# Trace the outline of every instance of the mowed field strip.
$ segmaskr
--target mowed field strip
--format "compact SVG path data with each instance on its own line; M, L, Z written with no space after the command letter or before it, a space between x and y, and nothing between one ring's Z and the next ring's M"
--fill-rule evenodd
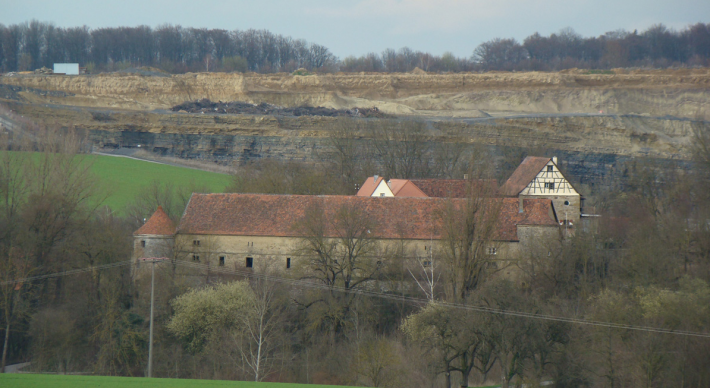
M7 388L145 388L245 388L304 388L308 387L321 388L334 388L340 386L281 383L262 383L239 381L211 380L178 379L131 377L95 376L61 375L36 374L0 374L0 387Z
M99 181L99 195L108 197L102 204L107 206L122 216L127 205L132 202L141 191L156 181L162 184L170 183L174 188L183 187L206 187L209 192L222 193L232 180L230 175L147 161L143 161L124 157L118 157L99 155L78 155L77 158L82 158L88 163L92 163L91 170ZM32 158L35 162L39 161L41 153L32 153Z
M111 195L106 199L105 204L115 211L122 212L128 203L132 202L138 193L153 182L170 183L175 187L194 185L208 188L210 192L219 193L223 192L232 179L229 175L170 165L121 157L96 155L86 157L93 161L92 171L98 176L102 184Z

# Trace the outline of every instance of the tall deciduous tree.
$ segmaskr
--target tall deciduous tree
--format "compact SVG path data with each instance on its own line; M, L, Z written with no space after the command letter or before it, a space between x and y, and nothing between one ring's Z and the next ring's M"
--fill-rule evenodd
M332 339L343 330L352 312L353 304L356 295L351 292L361 289L374 280L384 264L378 257L382 256L376 240L377 229L361 206L353 204L345 204L329 213L318 203L308 208L303 219L294 226L304 235L296 253L301 257L298 262L301 278L312 280L324 286L326 291L322 293L314 293L299 303L308 310L312 330L324 326L330 329Z
M502 202L499 198L493 198L490 186L479 180L470 180L468 186L468 192L465 199L447 201L443 206L438 215L442 226L441 254L445 264L447 297L452 300L465 300L471 292L480 286L495 269L492 264L498 245L495 240L498 236L497 224Z

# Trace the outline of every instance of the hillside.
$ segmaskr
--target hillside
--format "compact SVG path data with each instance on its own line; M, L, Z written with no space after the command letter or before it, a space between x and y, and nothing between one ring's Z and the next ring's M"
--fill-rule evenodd
M246 101L254 103L266 102L284 106L310 105L333 108L376 107L387 113L418 116L473 117L506 114L513 112L536 113L587 113L646 114L654 116L708 117L710 70L706 69L632 71L620 70L607 74L578 70L555 73L530 72L526 73L492 73L419 74L407 73L383 74L345 73L299 76L285 74L193 73L163 77L119 73L81 76L56 76L34 75L0 77L0 97L21 102L141 110L165 109L185 101L206 98L216 101Z

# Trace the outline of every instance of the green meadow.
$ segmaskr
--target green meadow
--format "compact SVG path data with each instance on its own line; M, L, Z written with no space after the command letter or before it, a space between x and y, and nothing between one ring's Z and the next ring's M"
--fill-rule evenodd
M126 205L131 202L140 191L155 181L166 183L170 182L175 187L192 185L208 188L210 192L223 192L232 179L229 175L138 160L121 157L104 156L100 155L93 155L89 157L93 162L92 170L101 181L102 186L110 196L106 199L105 204L115 211L122 212Z
M156 181L162 184L170 183L174 187L206 187L209 192L224 192L226 187L230 184L231 179L230 175L211 172L121 157L98 155L80 155L87 163L91 163L91 170L99 180L99 185L102 196L106 196L106 200L102 203L121 215L127 205L133 201L137 194ZM32 160L38 161L41 153L33 153Z
M238 381L210 380L175 379L134 377L89 376L69 375L31 374L0 374L0 386L4 388L104 388L206 388L305 388L309 387L320 388L334 388L338 386L314 385L283 383L261 383Z

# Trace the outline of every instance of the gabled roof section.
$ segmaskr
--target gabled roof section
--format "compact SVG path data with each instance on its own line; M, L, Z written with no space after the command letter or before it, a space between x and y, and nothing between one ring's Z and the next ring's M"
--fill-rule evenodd
M177 229L179 234L246 236L303 237L302 228L295 228L311 206L319 206L323 209L325 218L331 220L343 206L359 206L374 224L373 237L383 239L441 239L441 221L438 214L450 200L454 206L463 208L466 204L466 199L454 199L403 197L318 196L250 194L194 194ZM517 225L559 226L551 216L551 199L526 199L523 203L524 212L520 212L518 198L491 199L491 201L500 201L501 208L497 224L497 241L517 241ZM329 237L338 237L332 223L327 223L325 234Z
M356 196L361 196L368 197L372 195L380 183L380 182L384 180L382 177L368 177L356 194Z
M498 187L497 182L493 179L479 179L475 180L461 179L414 179L410 181L419 188L424 193L429 197L446 198L466 198L472 193L476 194L481 193L493 196L497 194Z
M427 197L427 195L409 180L405 179L392 179L387 182L394 196L399 197Z
M517 196L537 175L551 160L552 158L528 156L523 161L513 173L503 186L501 186L500 191L503 196Z
M157 210L154 213L147 221L146 223L133 233L135 236L140 235L150 235L169 236L174 235L176 231L176 227L174 223L163 210L162 206L158 206Z

